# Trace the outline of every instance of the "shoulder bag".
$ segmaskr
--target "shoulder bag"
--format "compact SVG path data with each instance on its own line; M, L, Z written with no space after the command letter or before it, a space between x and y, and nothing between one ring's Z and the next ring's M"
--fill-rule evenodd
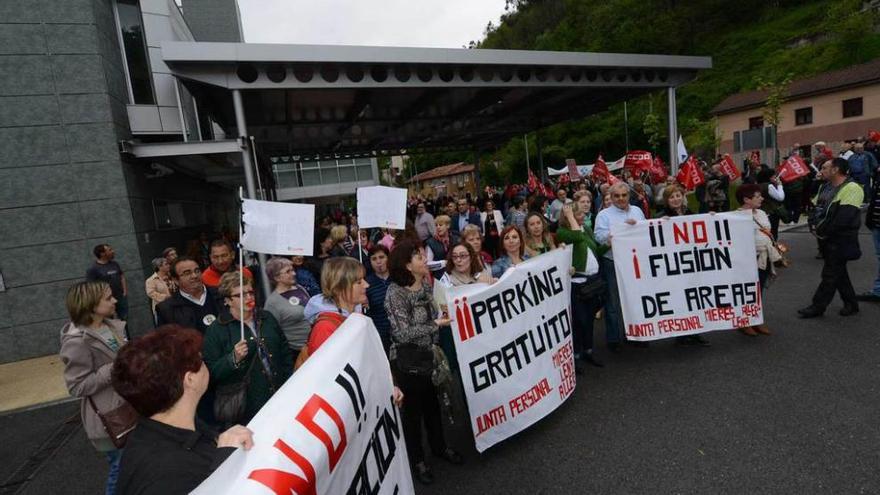
M249 386L251 371L256 360L259 359L257 351L251 359L244 376L242 380L222 385L217 385L213 407L214 415L217 422L224 424L236 424L243 418L246 410L246 403L247 391Z
M88 400L92 408L100 420L104 429L114 446L118 449L122 449L125 445L129 433L136 427L139 416L135 410L129 403L125 401L118 407L106 413L101 413L98 409L93 399L89 395Z

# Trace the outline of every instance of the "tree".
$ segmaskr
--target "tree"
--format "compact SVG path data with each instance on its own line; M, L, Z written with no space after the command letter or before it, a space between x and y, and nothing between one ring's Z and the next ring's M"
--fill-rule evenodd
M756 75L754 79L759 90L767 92L767 97L762 111L765 125L773 128L774 154L774 162L778 162L779 158L778 141L777 137L778 127L782 120L781 107L785 103L794 74L789 73L780 79L765 78L760 75Z

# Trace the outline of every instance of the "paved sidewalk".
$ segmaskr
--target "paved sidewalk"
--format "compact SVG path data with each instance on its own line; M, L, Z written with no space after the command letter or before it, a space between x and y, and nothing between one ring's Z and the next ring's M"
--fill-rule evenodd
M63 364L58 354L0 365L0 414L63 401L71 400L63 379Z

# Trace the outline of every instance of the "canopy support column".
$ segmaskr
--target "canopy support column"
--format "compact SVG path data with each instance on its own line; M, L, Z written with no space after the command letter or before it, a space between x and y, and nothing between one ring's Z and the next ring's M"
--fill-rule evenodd
M668 127L669 149L669 156L671 171L672 175L676 175L680 164L677 148L678 139L677 124L676 91L674 86L667 87L668 107Z
M242 100L241 91L237 89L232 90L233 103L238 134L242 146L241 151L242 165L244 170L247 195L248 199L257 199L251 145L247 130L246 119ZM260 273L254 275L259 278L263 291L264 297L268 297L272 291L268 280L264 271L267 259L265 253L257 253L260 267Z

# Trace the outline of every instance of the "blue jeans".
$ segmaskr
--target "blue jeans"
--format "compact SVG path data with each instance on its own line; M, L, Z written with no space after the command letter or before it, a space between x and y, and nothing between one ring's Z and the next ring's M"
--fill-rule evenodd
M878 263L878 272L871 292L875 295L880 296L880 228L874 228L870 230L872 231L875 253Z
M605 307L606 344L620 343L623 337L623 322L620 298L618 288L614 266L614 261L603 256L600 259L600 271L606 283L608 292Z
M116 495L116 486L119 474L120 463L122 455L122 449L106 452L106 457L109 463L109 471L106 483L105 495Z

